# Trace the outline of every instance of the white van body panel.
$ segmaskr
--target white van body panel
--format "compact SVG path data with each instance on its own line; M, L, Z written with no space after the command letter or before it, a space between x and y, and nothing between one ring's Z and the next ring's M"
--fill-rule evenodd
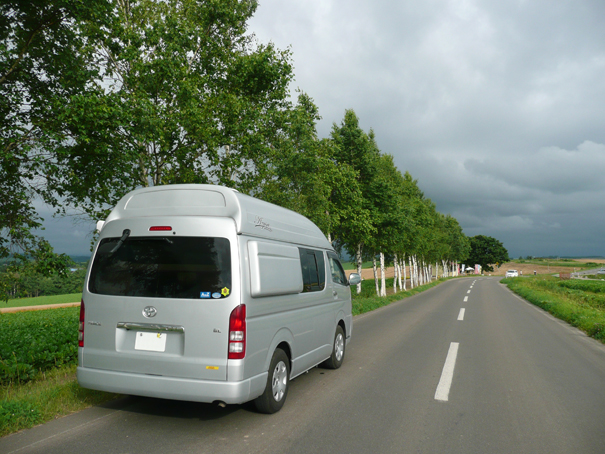
M334 256L333 248L319 229L308 219L294 212L239 193L228 188L210 185L172 185L135 190L123 197L100 227L100 237L90 263L83 293L85 310L84 329L84 346L79 348L78 380L82 386L106 391L155 397L205 402L243 403L261 395L265 389L270 361L277 347L283 349L290 359L291 379L331 357L337 324L342 325L348 342L352 331L350 287L332 282L328 264L328 252ZM230 285L223 287L221 296L201 288L199 300L194 297L137 296L119 272L100 287L95 279L105 257L134 254L133 264L138 265L136 254L129 249L139 241L169 250L187 240L217 238L229 244L228 256L221 258L230 262ZM245 358L236 360L228 359L229 319L231 313L239 304L246 307ZM304 288L302 258L308 252L318 263L324 260L324 285L309 290ZM164 269L178 282L163 282L168 287L176 285L207 265L150 265L142 260L141 265ZM154 226L171 227L168 231L149 231ZM151 318L144 316L149 307L156 311ZM181 250L181 254L196 256L196 251ZM105 251L112 246L119 252Z

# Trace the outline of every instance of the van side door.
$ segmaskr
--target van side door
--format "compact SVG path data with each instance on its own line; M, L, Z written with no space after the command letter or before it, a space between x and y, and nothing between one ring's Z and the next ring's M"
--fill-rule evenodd
M330 276L330 286L329 291L335 304L337 317L339 312L344 315L343 317L346 327L346 337L349 338L352 330L352 313L351 295L347 277L338 256L333 252L327 251L328 261L328 273Z

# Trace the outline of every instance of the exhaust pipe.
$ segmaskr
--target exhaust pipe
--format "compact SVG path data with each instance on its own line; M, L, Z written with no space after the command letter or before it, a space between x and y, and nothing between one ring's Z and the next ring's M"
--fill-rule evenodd
M226 408L227 404L225 402L221 401L214 401L213 404L220 408Z

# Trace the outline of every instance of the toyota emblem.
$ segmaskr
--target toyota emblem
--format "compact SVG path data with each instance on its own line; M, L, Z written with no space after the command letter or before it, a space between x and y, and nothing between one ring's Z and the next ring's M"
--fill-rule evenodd
M154 317L157 313L157 311L155 307L151 306L148 306L144 308L142 312L145 318L150 318Z

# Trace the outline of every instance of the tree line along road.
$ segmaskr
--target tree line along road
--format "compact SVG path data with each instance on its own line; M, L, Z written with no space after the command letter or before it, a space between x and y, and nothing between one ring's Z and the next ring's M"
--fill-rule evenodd
M355 318L353 336L342 367L335 371L316 368L292 381L287 403L280 413L270 416L254 413L252 405L232 406L222 409L210 405L136 397L128 397L0 439L0 453L193 453L306 453L311 452L350 453L605 453L605 346L515 296L495 278L479 277L451 280L425 292L373 312Z

